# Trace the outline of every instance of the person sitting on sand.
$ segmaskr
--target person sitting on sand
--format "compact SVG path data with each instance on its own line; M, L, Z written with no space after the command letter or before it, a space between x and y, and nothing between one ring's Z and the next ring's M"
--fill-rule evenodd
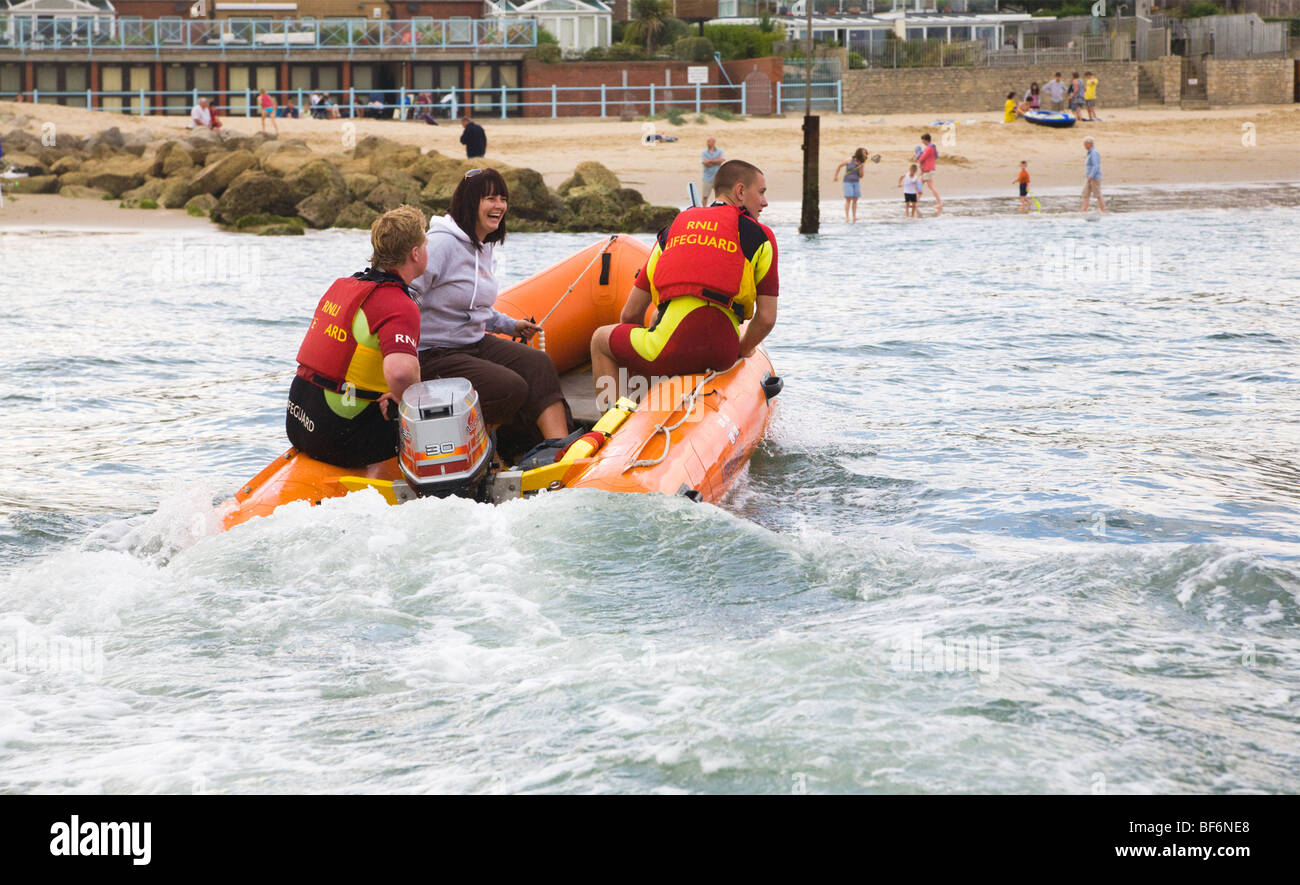
M1004 106L1004 117L1003 122L1014 122L1020 115L1019 107L1015 99L1015 92L1012 91L1007 94Z
M767 205L765 176L755 165L733 159L720 166L714 180L714 201L711 206L686 208L658 235L648 260L636 276L618 324L598 327L591 340L592 369L598 402L605 400L611 404L626 392L627 375L618 371L623 366L633 375L647 378L728 370L739 357L750 357L776 324L779 285L775 234L756 219ZM655 321L648 328L641 326L651 303L658 307Z
M205 97L199 97L191 113L191 122L187 128L206 128L219 131L221 124L215 108L211 106L209 100Z
M321 299L297 354L298 370L289 390L285 429L291 445L313 459L374 475L377 465L396 456L398 443L397 407L406 388L421 379L417 350L420 334L420 313L409 285L425 271L428 255L425 219L420 210L404 205L381 215L371 226L372 257L366 270L335 281Z

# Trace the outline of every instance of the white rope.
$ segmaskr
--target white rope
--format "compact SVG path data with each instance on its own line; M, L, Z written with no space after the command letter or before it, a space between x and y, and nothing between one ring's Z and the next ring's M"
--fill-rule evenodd
M609 240L604 246L594 257L557 301L537 325L544 325L547 320L565 299L573 290L587 272L596 262L602 255L606 254L608 249L616 240L618 235L611 235Z
M701 388L714 379L730 372L745 361L742 356L727 369L720 372L711 370L696 386L692 392L685 394L673 413L680 409L685 409L682 418L672 425L659 424L628 459L628 463L620 473L625 473L633 468L654 466L664 461L669 453L671 445L671 432L684 424L690 418L701 395ZM658 458L646 460L634 460L640 454L658 432L664 432L664 451Z

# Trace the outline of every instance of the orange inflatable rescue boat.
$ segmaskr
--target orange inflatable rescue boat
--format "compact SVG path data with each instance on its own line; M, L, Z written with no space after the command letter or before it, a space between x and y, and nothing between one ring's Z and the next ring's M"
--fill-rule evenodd
M420 496L455 494L497 502L563 488L589 488L620 492L656 492L716 503L722 498L764 434L772 414L771 400L782 388L763 349L733 365L705 374L652 380L648 389L628 391L642 394L639 404L625 397L602 411L597 405L589 363L589 342L596 327L618 322L636 273L648 257L649 247L630 237L616 234L503 291L494 307L513 317L539 317L543 330L529 343L548 353L560 374L573 415L585 431L556 462L493 470L492 441L480 415L477 394L465 379L440 379L415 385L404 393L400 409L402 441L399 456L383 464L380 478L358 477L348 470L315 460L290 447L221 506L221 520L228 529L296 500L313 502L372 487L394 504Z

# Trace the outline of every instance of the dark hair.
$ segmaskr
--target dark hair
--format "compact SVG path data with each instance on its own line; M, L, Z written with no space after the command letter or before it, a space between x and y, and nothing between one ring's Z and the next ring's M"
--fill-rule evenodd
M867 159L867 154L864 148L859 147L852 156L853 159L860 163L865 163Z
M724 194L730 192L736 183L743 183L748 186L754 182L756 175L762 174L760 169L752 164L741 160L731 160L724 163L719 167L714 180L714 194Z
M477 218L481 201L484 197L498 195L508 200L508 191L505 181L498 171L490 167L470 171L459 183L452 197L448 213L455 222L468 236L476 249L482 245L477 237ZM485 238L484 242L498 243L503 241L506 233L504 217L497 228Z
M931 141L931 137L929 133L923 133L920 137L921 141L929 142Z
M1013 89L1013 91L1009 92L1007 96L1008 99L1014 99L1016 95L1016 93Z

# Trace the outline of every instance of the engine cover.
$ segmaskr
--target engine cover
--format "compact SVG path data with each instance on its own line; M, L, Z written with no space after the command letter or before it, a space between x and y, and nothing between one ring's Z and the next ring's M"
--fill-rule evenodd
M401 441L399 460L401 470L410 486L418 495L443 497L453 495L481 499L483 479L491 464L492 446L483 417L477 393L469 381L462 378L444 378L413 384L404 391L399 409Z

